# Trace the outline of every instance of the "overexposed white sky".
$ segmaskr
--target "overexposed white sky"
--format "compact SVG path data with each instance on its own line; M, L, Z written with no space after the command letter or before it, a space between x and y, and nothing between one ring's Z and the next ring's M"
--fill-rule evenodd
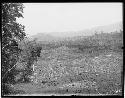
M24 5L25 6L23 15L24 17L23 19L21 18L17 20L17 21L23 25L25 25L25 28L26 34L30 35L34 35L41 32L42 33L60 32L77 31L78 31L94 27L98 26L111 24L117 22L122 21L122 3L23 3Z

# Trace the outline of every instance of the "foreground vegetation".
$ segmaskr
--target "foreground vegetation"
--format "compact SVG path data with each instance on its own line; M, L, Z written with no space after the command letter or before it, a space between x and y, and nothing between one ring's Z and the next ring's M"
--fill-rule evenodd
M122 93L122 88L123 82L122 78L123 56L122 48L123 46L122 31L119 33L106 34L104 37L105 34L100 34L89 37L85 40L86 39L81 39L82 45L77 39L76 43L72 41L65 43L60 42L60 45L59 43L54 47L51 46L56 44L47 44L46 47L39 44L39 46L44 47L41 51L40 55L37 59L33 64L35 67L33 74L29 76L29 80L33 82L27 84L18 84L14 86L15 91L16 90L23 90L24 95L25 94L29 93L31 94L35 93L40 94L40 93L47 94L53 93L60 94L70 94L68 93L77 94L75 93L84 94L116 94L121 95ZM102 39L99 37L103 35ZM107 36L109 37L111 38L107 38ZM95 37L98 36L98 38Z
M1 73L2 73L1 77L2 83L1 82L2 90L2 96L12 94L10 93L14 93L12 89L11 91L11 86L17 83L18 83L19 76L24 82L28 82L30 81L28 77L28 75L30 75L32 74L32 70L31 68L33 61L35 61L37 56L39 56L38 53L39 55L40 48L31 46L34 45L29 43L28 44L27 46L23 45L24 47L21 46L21 42L24 42L26 45L26 41L25 43L24 40L26 37L25 31L24 30L24 26L20 24L15 20L18 18L23 18L23 14L22 16L24 6L23 5L22 3L2 3L1 8L2 6L2 52ZM18 64L20 63L26 66L25 67L23 66L22 68L16 65L20 65ZM20 76L20 72L22 72L22 76ZM21 61L21 58L23 58L23 61Z

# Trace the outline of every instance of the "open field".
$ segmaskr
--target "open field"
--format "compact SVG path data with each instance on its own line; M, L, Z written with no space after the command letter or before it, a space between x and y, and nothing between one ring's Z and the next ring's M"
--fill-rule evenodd
M34 63L34 73L31 77L31 83L18 83L12 86L13 91L17 93L18 94L35 94L42 95L55 94L62 94L60 95L69 94L74 94L91 95L95 94L98 95L102 94L106 95L120 95L122 94L123 76L123 51L121 47L122 47L122 41L121 37L116 38L119 35L115 36L113 40L111 40L111 38L106 39L107 37L108 36L104 37L98 41L96 40L100 38L101 37L94 39L95 36L89 39L89 38L83 41L83 43L78 41L78 40L74 42L72 41L66 43L58 44L55 47L54 44L46 45L46 47L42 49L40 55ZM109 42L105 41L109 40ZM92 41L95 40L95 42ZM98 43L99 41L100 45Z
M37 65L36 69L36 74L33 81L37 81L35 83L23 84L18 84L14 86L14 89L18 90L22 90L27 94L41 94L41 93L45 94L49 94L53 93L58 94L71 94L69 93L78 94L76 93L85 94L114 94L118 93L121 94L122 86L121 82L122 82L121 78L122 70L122 64L123 60L122 55L120 55L117 53L112 52L104 55L102 54L97 57L92 57L92 58L79 54L78 55L74 54L66 53L65 47L61 47L61 48L58 49L57 54L53 52L56 50L51 51L51 54L48 50L48 55L45 50L44 53L42 51L41 53L44 57L41 56L35 64ZM62 48L64 49L64 51L59 49L63 49ZM61 52L58 51L60 50Z

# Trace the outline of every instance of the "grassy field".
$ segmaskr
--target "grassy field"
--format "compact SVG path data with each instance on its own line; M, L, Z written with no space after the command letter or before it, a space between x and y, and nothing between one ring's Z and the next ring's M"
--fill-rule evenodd
M91 95L95 94L98 95L102 94L107 95L105 94L112 95L121 95L122 93L123 80L122 76L123 72L123 50L121 49L122 45L122 42L121 37L116 37L120 35L115 36L111 37L107 34L108 35L103 34L106 35L101 38L99 37L100 35L88 38L88 39L84 41L84 43L81 41L67 42L65 45L64 43L60 46L52 46L56 48L46 48L42 50L40 56L36 62L34 62L35 69L34 73L35 73L32 77L32 82L30 83L16 83L18 84L12 86L13 91L17 94L31 94L29 95L35 94L42 95L42 94L46 95L51 94L60 94L58 95L70 94L74 95L75 94L80 94L84 95L88 94Z
M100 54L99 56L95 57L91 57L87 55L83 55L74 53L70 54L71 50L66 47L60 47L60 48L52 50L46 51L42 51L41 54L42 55L35 64L36 64L36 74L34 77L34 81L38 81L36 83L32 82L33 83L23 84L17 84L12 88L16 91L22 91L22 93L27 94L75 94L79 93L80 94L121 94L122 88L121 84L122 62L122 55L119 54L114 52L110 52L106 54Z

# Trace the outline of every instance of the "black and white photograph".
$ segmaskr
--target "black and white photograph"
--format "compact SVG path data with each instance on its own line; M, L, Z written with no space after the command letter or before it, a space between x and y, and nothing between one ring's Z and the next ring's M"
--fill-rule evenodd
M48 3L34 3L4 3L4 1L1 5L2 26L1 55L1 96L66 96L123 96L123 35L123 2L95 2L88 2Z

